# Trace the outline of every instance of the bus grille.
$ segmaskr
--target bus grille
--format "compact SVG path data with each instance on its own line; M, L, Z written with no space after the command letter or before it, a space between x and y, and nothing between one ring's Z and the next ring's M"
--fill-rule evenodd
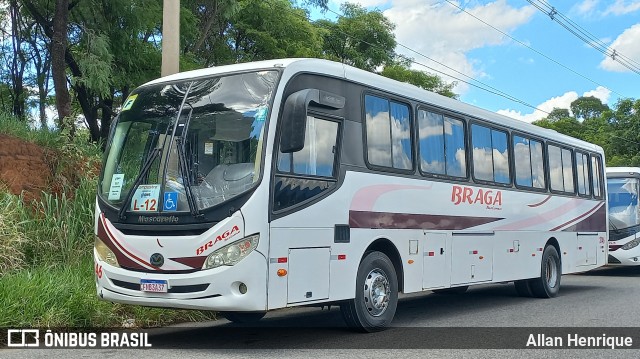
M191 285L179 286L173 286L168 289L168 293L189 293L200 292L205 291L209 286L208 282L204 284ZM140 291L140 283L134 283L112 279L111 280L114 285L126 289Z

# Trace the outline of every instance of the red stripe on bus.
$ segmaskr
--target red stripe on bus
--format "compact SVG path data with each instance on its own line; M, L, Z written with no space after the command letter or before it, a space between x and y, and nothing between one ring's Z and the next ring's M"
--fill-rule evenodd
M551 229L551 231L555 231L563 227L573 223L577 221L582 218L591 214L600 208L604 203L599 203L599 204L587 212L586 212L579 216L556 227Z
M537 207L542 205L551 199L553 197L550 195L548 195L544 200L538 203L533 204L529 204L528 207Z
M451 230L461 230L501 220L505 218L440 215L398 213L363 211L359 211L349 210L349 224L351 228L373 228L396 229L428 229Z
M126 254L131 258L136 260L142 264L152 268L158 270L162 271L162 269L158 267L154 266L138 257L130 252L116 240L115 236L109 231L109 230L105 222L105 228L110 238L119 248L122 252ZM105 221L104 214L101 215L103 221Z

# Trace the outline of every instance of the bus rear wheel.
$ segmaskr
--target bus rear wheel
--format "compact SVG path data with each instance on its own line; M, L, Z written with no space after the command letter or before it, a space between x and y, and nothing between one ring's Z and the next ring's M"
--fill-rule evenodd
M398 295L398 283L396 273L391 261L383 252L374 251L366 253L359 266L356 281L356 289L355 298L341 304L341 311L344 319L348 326L356 330L366 332L373 332L385 329L392 321L397 307Z
M267 312L222 312L222 316L228 320L235 323L253 323L257 322L265 316Z
M551 298L557 296L560 287L561 273L561 264L559 254L555 247L551 245L547 245L544 250L541 263L541 274L539 278L531 279L529 283L532 295L539 298Z

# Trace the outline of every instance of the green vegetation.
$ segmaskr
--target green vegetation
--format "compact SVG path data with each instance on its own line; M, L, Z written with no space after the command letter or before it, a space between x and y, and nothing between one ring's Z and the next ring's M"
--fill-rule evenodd
M571 103L570 107L571 111L567 109L555 109L545 118L533 123L539 126L552 129L565 134L602 146L606 155L606 163L607 167L622 166L640 166L640 100L624 99L615 104L613 110L594 97L580 97Z
M60 128L77 125L71 121L81 114L91 139L95 143L106 139L111 122L123 101L134 88L160 75L162 4L156 0L129 0L52 2L43 0L0 1L0 21L9 20L11 14L19 14L11 32L0 33L0 112L11 113L22 119L29 118L42 124L47 122L45 107L55 105L58 116L56 125ZM180 15L180 71L252 61L292 57L309 57L331 59L397 79L453 96L451 84L446 84L436 75L409 69L410 62L395 53L396 41L393 31L394 27L379 9L370 10L357 4L344 3L341 8L342 16L334 20L310 20L309 15L313 8L327 9L327 0L222 0L211 2L182 0ZM67 28L66 36L56 35L65 31L55 30ZM381 71L388 66L394 66L388 72ZM58 97L53 101L52 88Z
M4 116L0 122L0 133L11 135L49 146L56 167L52 170L52 181L61 183L31 202L23 196L16 196L0 190L0 309L0 327L51 326L119 326L123 325L152 326L184 321L214 319L216 314L209 312L148 308L98 301L95 288L92 252L94 238L93 231L97 168L101 156L95 145L88 144L88 137L80 131L74 142L68 142L66 134L41 130L29 130L24 123Z

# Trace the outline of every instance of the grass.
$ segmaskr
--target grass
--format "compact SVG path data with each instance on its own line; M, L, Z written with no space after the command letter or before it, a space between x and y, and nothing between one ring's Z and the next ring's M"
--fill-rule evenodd
M93 259L86 255L72 265L44 266L36 266L0 277L0 327L121 327L126 322L142 327L157 326L177 322L211 320L215 318L214 312L209 312L152 308L109 303L97 300L93 271Z
M97 174L101 153L98 146L89 144L87 135L79 131L79 136L70 141L65 134L45 129L34 129L10 116L0 114L0 133L7 134L32 142L49 149L53 157L53 185L36 200L27 202L23 196L15 196L0 187L0 327L113 327L128 326L157 326L171 323L214 319L216 314L212 312L151 308L111 303L98 300L95 287L92 252L94 237L93 233Z
M44 147L51 148L58 148L61 144L60 136L58 136L59 131L46 128L36 129L31 128L26 121L21 121L13 116L2 113L0 113L0 134L4 134L23 139L27 141L32 142Z

